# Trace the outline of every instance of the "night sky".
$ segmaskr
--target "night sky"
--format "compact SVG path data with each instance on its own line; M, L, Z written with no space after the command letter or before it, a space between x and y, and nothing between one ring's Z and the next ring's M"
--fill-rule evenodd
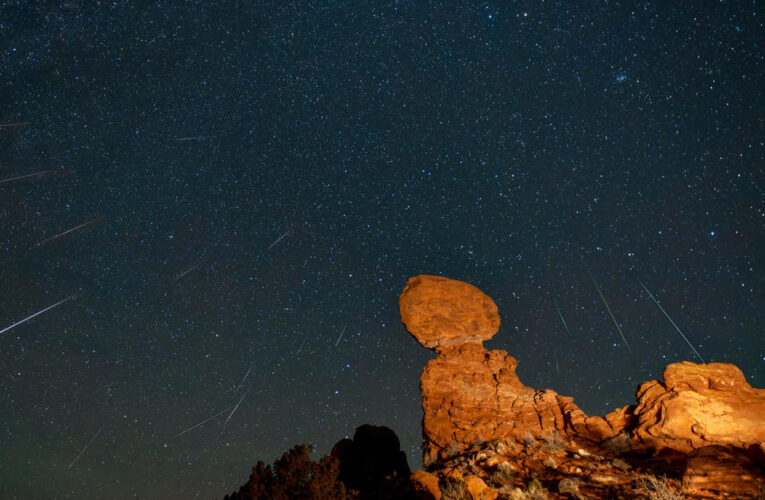
M52 305L56 306L0 334L0 490L4 498L214 498L238 489L259 459L269 463L297 443L314 443L319 457L363 423L388 426L397 433L413 469L421 467L420 372L435 353L420 346L400 322L397 300L408 278L423 273L465 280L496 300L503 325L486 347L506 350L518 359L523 383L569 395L588 413L600 414L633 402L637 383L660 377L666 363L698 359L639 282L646 286L705 360L738 364L754 386L765 387L765 63L763 15L756 2L721 2L581 2L283 1L241 2L50 2L5 1L0 8L0 122L29 122L28 127L0 125L0 330ZM598 285L631 350L627 349L592 278Z

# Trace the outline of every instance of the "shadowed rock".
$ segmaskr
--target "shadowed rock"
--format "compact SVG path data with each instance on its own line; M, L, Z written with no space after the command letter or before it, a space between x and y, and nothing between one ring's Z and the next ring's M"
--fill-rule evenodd
M360 492L360 500L371 499L398 498L414 498L409 478L411 472L405 454L400 448L400 442L394 431L385 426L362 425L356 429L353 439L343 439L334 445L331 455L339 460L340 471L339 478L348 488Z

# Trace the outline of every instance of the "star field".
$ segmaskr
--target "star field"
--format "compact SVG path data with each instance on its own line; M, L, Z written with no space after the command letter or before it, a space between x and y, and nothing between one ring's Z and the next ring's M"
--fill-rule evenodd
M0 3L0 124L0 174L0 331L52 305L62 303L0 334L0 489L7 498L218 498L239 488L257 461L271 462L296 443L313 443L321 455L365 422L394 429L413 469L422 467L420 373L434 353L420 346L400 323L397 299L409 276L432 273L470 282L496 300L503 325L486 347L506 350L519 360L518 373L524 384L569 395L587 413L601 414L633 402L637 383L659 378L666 363L699 359L641 285L642 281L705 361L735 363L754 387L765 387L765 167L763 18L756 2L668 3L491 1L456 6L427 1L189 2L63 2L51 7L22 1ZM608 308L633 352L628 352Z

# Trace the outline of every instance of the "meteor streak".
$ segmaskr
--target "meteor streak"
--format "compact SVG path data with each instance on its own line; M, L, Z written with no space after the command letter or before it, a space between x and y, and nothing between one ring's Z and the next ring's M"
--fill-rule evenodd
M10 130L19 129L17 130L23 129L29 126L31 122L25 121L21 122L6 122L0 123L0 130Z
M553 354L554 362L557 373L560 374L560 370L556 353L555 349L554 348L552 352Z
M75 458L69 465L68 468L71 469L90 445L96 438L101 432L103 428L103 425L96 433L88 442Z
M613 314L608 303L605 298L589 267L586 262L582 259L587 271L596 289L608 312L629 353L632 354L631 349L626 339Z
M0 180L0 184L7 183L28 178L41 176L50 172L52 171L39 171L34 173L18 176Z
M559 296L556 295L552 300L553 303L558 313L562 323L568 336L569 340L574 340L568 327L561 307L559 301Z
M197 268L202 261L200 260L192 266L174 277L174 281L178 281L179 280L192 271Z
M255 362L253 362L241 381L239 385L237 387L234 393L234 394L238 393L239 389L241 388L252 369L253 369Z
M27 179L42 179L48 177L71 174L77 171L74 169L67 170L45 170L0 180L0 184L9 183L16 181Z
M285 237L286 237L290 230L287 230L287 231L277 238L267 249L268 250L269 250L277 244Z
M245 394L243 394L239 401L235 406L228 417L227 418L224 423L224 427L226 425L233 415L238 408L241 403L246 396L246 392Z
M207 465L209 465L212 460L213 460L221 446L220 442L216 447L213 453L208 460Z
M335 344L335 346L336 348L342 338L345 330L347 326L348 325L344 326Z
M300 353L303 347L307 340L307 337L306 337L301 344L296 354L296 355ZM1 331L0 333L2 333Z
M83 223L51 237L43 240L35 245L37 246L41 246L72 233L81 229L88 227L97 223L103 220L103 216L98 216Z
M0 334L1 334L33 318L70 300L76 296L72 295L40 311L35 313L28 317L21 320L2 330L0 330Z
M647 293L650 298L657 306L665 316L670 322L675 329L687 344L691 348L695 354L701 361L703 363L707 363L694 347L672 319L656 298L650 291L642 281L638 277L638 281L642 287Z
M195 140L198 141L202 141L208 139L208 137L206 136L190 136L188 137L182 137L174 139L177 142L183 142Z
M192 430L223 414L235 407L236 406L232 405L199 423L181 432L170 438L171 439L175 439Z

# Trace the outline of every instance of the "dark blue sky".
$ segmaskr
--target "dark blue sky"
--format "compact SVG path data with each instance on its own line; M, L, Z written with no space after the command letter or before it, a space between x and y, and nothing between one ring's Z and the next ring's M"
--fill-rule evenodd
M408 277L426 272L471 282L496 300L503 325L486 347L505 349L519 360L520 378L528 385L573 396L584 411L600 414L633 402L637 383L660 377L666 363L697 358L640 285L643 281L705 360L736 363L754 386L765 387L765 186L763 17L755 2L590 2L485 2L459 5L430 2L157 2L144 4L116 2L3 3L0 10L0 122L29 121L28 128L0 127L0 330L72 295L76 296L0 335L0 490L11 497L117 498L212 498L236 490L257 460L271 461L296 443L315 443L322 454L362 423L389 426L398 434L413 468L420 467L421 409L418 375L433 353L418 345L401 324L396 301ZM587 271L588 265L633 352L629 355ZM571 332L569 340L553 301L556 296ZM219 412L221 416L174 437Z

